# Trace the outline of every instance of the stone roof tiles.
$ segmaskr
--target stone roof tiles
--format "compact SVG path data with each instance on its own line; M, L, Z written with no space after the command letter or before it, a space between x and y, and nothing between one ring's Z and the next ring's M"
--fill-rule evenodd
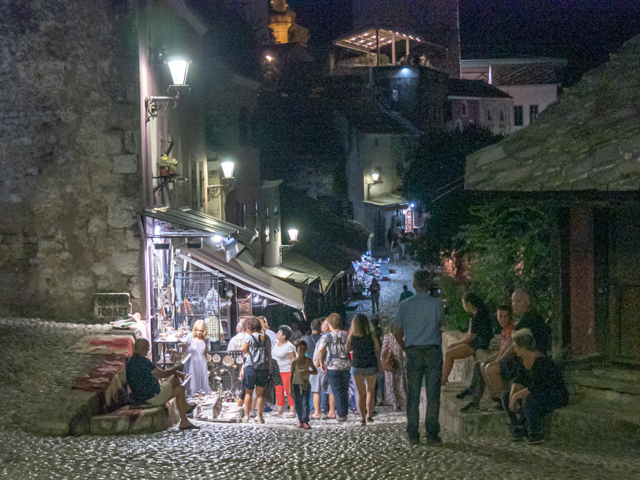
M510 95L483 81L479 80L451 79L448 79L448 96L453 97L482 98L511 98Z
M538 63L506 64L497 64L492 66L492 78L493 84L501 86L530 85L555 84L561 84L563 72L565 67L553 62L540 62Z
M610 62L585 74L582 80L564 92L560 99L548 108L529 126L511 135L501 142L469 155L466 164L465 188L470 190L493 191L635 191L640 190L640 35L627 42L618 53L611 56Z

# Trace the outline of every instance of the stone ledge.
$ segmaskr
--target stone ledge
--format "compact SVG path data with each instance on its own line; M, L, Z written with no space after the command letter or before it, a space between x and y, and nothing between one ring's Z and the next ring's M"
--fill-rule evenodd
M552 439L567 441L577 440L600 441L617 441L624 440L635 443L640 443L640 409L635 405L613 408L611 402L588 399L581 399L565 407L557 410L545 418L545 435ZM458 410L467 404L469 400L459 400L454 397L465 385L455 384L442 391L439 417L442 428L456 435L467 437L487 436L492 437L505 437L509 436L508 419L505 412L490 410L494 403L485 397L480 405L481 411L476 413L462 413ZM426 406L421 404L421 413Z
M92 417L90 431L91 435L116 435L146 433L153 433L165 430L177 423L179 417L176 404L173 398L165 406L140 409L134 409L129 406L125 406L114 412L106 415L101 415Z

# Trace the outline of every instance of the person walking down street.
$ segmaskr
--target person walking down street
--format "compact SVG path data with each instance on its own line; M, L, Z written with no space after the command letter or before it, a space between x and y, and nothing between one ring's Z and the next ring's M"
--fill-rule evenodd
M420 394L423 381L426 381L427 409L425 423L427 444L436 444L442 442L439 436L440 426L439 422L440 396L443 360L442 353L442 335L440 330L444 312L442 301L430 296L430 287L429 272L425 270L418 270L414 272L413 284L416 294L412 297L400 303L395 321L395 336L401 348L405 351L407 362L407 432L409 441L414 444L419 443L419 412Z
M406 299L411 297L415 294L413 292L409 290L407 285L403 285L403 290L401 294L400 295L400 299L399 301L401 302Z
M373 414L376 400L375 395L375 388L378 369L378 359L380 351L380 343L369 320L365 315L358 314L353 317L347 343L347 351L353 352L353 357L351 370L357 390L357 407L360 414L362 426L368 422L373 422Z
M392 404L394 411L399 411L404 409L406 405L406 398L405 375L404 355L399 344L391 330L392 326L385 334L383 338L380 359L384 371L385 395L386 404Z
M377 279L374 277L369 288L372 304L372 314L375 315L376 311L380 314L380 309L379 304L381 287Z
M473 366L471 381L469 387L455 396L459 399L463 399L471 394L473 400L467 405L459 410L462 412L475 412L479 410L480 403L487 385L486 380L486 373L487 368L493 368L497 369L500 361L511 347L512 341L512 335L515 330L513 323L512 311L510 305L500 305L497 310L497 319L502 328L501 333L501 342L499 351L495 353L488 358L484 362L476 361ZM491 397L495 400L500 401L501 390L495 392L489 387Z
M290 378L291 362L296 359L295 348L289 341L292 333L290 327L283 325L278 330L276 334L277 342L272 349L272 356L277 362L283 385L276 385L275 390L276 390L277 410L273 415L283 415L283 410L285 403L285 393L288 400L290 411L287 417L293 418L296 416L295 411L295 403L290 388Z
M513 344L517 355L522 361L527 374L516 379L510 391L503 394L503 402L505 409L508 413L512 427L512 438L515 442L527 436L530 443L541 443L544 439L542 428L542 416L568 404L568 392L560 371L552 359L546 356L535 347L535 341L530 329L520 329L513 336Z
M186 367L186 373L191 374L191 378L188 384L188 394L192 396L203 391L206 395L210 392L209 379L209 375L207 363L207 345L208 341L207 328L204 320L198 320L194 323L192 332L185 338L185 343L191 356Z
M133 354L125 366L127 383L131 392L129 399L133 405L154 406L162 406L175 397L180 419L179 426L180 430L199 428L188 420L189 405L187 404L185 390L181 383L184 377L181 371L184 366L180 363L167 370L157 368L147 357L149 349L149 341L143 338L139 338L135 341ZM160 384L161 379L165 380Z
M347 348L347 344L348 336L346 332L340 329L341 318L339 314L334 313L328 316L326 320L328 323L330 331L326 336L323 344L320 348L318 356L321 363L322 370L326 372L334 397L338 421L343 422L347 420L349 404L349 388L351 361Z
M310 413L310 397L311 393L310 376L317 374L317 369L313 363L312 359L306 356L307 352L307 343L303 340L299 340L296 344L297 358L291 363L290 389L293 393L295 400L295 407L299 422L298 428L310 429L309 421Z
M442 385L444 386L447 382L455 360L462 359L473 356L478 349L488 349L490 343L493 336L492 320L486 308L483 300L476 294L472 292L467 292L463 297L462 304L465 311L471 315L469 323L468 331L463 339L448 346L445 352L442 376Z
M252 406L252 400L254 389L256 393L257 422L264 423L263 413L264 409L264 389L267 383L272 362L271 351L271 342L267 335L262 333L263 328L259 319L255 317L250 317L247 321L246 328L249 335L241 350L245 356L242 376L243 386L245 390L244 410L244 414L243 422L248 422L250 418L250 413Z

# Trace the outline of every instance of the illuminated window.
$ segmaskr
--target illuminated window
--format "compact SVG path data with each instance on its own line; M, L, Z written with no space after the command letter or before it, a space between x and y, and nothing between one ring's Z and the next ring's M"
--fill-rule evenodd
M269 243L270 239L270 214L269 207L266 207L265 231L265 242Z
M240 221L240 225L242 228L246 228L246 204L242 204L241 210Z

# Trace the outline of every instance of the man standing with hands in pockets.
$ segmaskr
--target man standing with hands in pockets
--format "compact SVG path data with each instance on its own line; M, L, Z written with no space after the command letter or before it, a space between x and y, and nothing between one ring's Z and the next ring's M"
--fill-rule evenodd
M419 408L421 387L424 379L426 384L427 408L425 423L426 431L426 444L431 445L441 443L439 435L440 427L439 420L440 394L443 358L442 353L442 336L440 328L444 315L443 302L429 294L430 285L429 273L426 269L414 271L413 284L416 294L400 303L395 321L395 337L406 354L407 388L407 432L410 443L415 444L420 443L419 424Z

